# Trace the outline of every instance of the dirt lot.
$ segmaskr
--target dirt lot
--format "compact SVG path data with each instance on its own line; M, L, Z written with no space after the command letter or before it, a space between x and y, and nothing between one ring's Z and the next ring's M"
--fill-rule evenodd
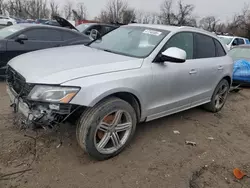
M98 162L92 160L77 146L74 125L62 125L58 132L37 132L20 130L17 126L10 108L8 97L5 92L5 84L1 81L0 89L0 188L105 188L141 188L153 187L182 188L245 188L250 187L250 178L245 178L237 182L232 175L233 168L238 167L250 174L250 127L249 123L250 101L250 90L246 89L237 94L232 93L223 111L217 114L208 113L199 108L194 109L152 122L139 125L136 136L130 147L118 156L108 161ZM186 140L195 141L197 146L184 145ZM8 174L28 169L32 170L12 175ZM174 134L173 130L178 130L181 134ZM207 139L212 136L214 140Z

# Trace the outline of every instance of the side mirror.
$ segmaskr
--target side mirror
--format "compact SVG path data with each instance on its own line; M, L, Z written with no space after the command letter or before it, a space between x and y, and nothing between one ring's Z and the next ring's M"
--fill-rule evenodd
M91 40L95 40L99 38L101 38L101 34L95 29L93 29L90 31L90 35L89 35Z
M184 63L186 61L186 57L187 55L185 51L179 48L175 47L171 47L169 48L163 52L161 53L160 60L162 62L168 61L169 62L180 63Z
M21 42L29 39L28 38L26 35L22 34L18 36L15 41L17 42Z

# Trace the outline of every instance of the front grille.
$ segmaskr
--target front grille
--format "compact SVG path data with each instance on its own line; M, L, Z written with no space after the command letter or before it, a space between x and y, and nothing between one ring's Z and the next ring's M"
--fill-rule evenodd
M6 71L7 77L7 82L10 87L21 97L27 97L31 90L32 90L33 86L34 85L30 84L26 83L26 82L25 78L12 68L9 65L7 68L7 73Z

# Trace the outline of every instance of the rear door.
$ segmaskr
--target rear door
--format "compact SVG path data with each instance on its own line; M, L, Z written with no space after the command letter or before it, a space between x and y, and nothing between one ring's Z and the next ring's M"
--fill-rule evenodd
M197 75L196 73L193 81L194 85L193 90L194 96L192 106L195 106L209 101L216 86L220 80L223 73L223 58L226 54L220 43L217 40L210 36L198 33L194 34L195 47L194 52L195 64L195 68L197 71ZM216 50L219 49L220 51Z
M28 40L26 40L21 42L17 42L16 40L17 36L14 37L7 42L7 50L8 58L9 60L13 58L14 57L27 52L43 49L48 48L59 46L62 42L62 34L60 30L53 29L49 28L32 28L21 33L27 36Z

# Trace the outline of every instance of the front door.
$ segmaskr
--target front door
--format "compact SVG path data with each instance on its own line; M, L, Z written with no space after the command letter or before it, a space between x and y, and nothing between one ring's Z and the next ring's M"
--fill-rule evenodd
M153 119L167 115L189 108L191 105L193 93L193 78L198 71L194 67L193 54L193 47L194 49L193 40L193 34L189 32L182 32L176 34L169 39L166 44L161 51L163 51L171 47L177 47L184 50L187 54L187 58L186 62L182 63L173 63L169 62L161 63L152 63L153 81L152 91L153 93L152 103L152 107L149 113L154 114L147 119Z
M57 31L58 30L42 29L30 29L32 30L25 31L23 34L27 36L28 40L18 42L15 40L17 36L16 35L13 39L9 39L7 43L7 47L6 56L9 60L19 55L29 52L37 50L49 48L59 46L62 42L62 37L61 32Z

